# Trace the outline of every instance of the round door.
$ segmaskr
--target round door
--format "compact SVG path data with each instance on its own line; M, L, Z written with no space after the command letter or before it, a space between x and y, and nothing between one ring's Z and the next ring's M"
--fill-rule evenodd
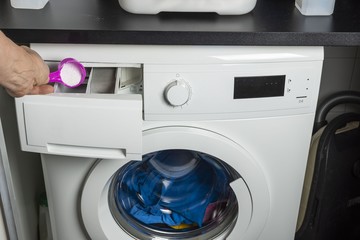
M265 177L261 169L247 151L237 144L224 136L203 129L187 127L164 127L143 131L143 161L136 161L117 159L102 159L97 162L89 173L84 185L81 197L81 214L84 225L91 239L195 239L251 239L257 239L265 224L269 211L270 199Z

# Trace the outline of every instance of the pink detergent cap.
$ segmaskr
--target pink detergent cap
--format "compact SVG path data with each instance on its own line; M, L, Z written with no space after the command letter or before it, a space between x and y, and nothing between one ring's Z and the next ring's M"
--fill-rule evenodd
M66 58L61 61L58 67L58 70L49 74L49 83L54 82L62 84L68 87L73 88L77 87L82 84L85 80L86 75L86 71L84 67L80 62L75 59L71 58Z

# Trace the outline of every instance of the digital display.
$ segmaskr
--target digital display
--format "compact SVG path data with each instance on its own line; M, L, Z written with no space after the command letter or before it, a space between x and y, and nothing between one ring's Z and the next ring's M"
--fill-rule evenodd
M254 98L271 97L284 96L285 81L286 75L276 75L272 76L265 76L243 77L234 77L234 99Z

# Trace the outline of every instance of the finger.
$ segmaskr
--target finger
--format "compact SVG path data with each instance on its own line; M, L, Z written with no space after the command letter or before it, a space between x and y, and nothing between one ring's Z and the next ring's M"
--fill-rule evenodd
M49 83L49 77L44 75L43 77L39 78L37 78L36 83L36 85L44 85Z
M48 84L49 80L49 73L50 73L48 65L45 64L41 58L37 60L38 68L38 74L35 81L37 85L41 85Z
M40 85L47 84L49 81L49 73L50 73L48 65L44 62L40 55L35 51L31 49L26 46L21 46L29 55L31 57L32 61L35 65L37 70L35 85Z
M26 95L27 92L23 91L14 90L7 88L6 89L7 92L10 96L15 97L24 97L22 96Z
M40 95L52 93L54 92L54 90L53 86L49 85L42 85L40 86L34 86L30 93L29 94L31 95L42 94Z
M17 96L17 94L16 94L12 91L6 88L6 91L10 96L15 97L20 97L22 96Z

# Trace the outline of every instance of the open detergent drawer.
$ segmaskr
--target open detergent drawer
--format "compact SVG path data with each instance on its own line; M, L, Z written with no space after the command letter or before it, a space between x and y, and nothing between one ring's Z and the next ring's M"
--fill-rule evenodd
M142 66L136 64L125 66L118 65L94 64L83 63L87 71L86 82L77 88L72 89L56 84L54 93L47 95L30 95L15 99L20 138L22 150L26 151L71 156L103 158L124 158L141 159L142 147ZM55 63L48 63L50 67Z

